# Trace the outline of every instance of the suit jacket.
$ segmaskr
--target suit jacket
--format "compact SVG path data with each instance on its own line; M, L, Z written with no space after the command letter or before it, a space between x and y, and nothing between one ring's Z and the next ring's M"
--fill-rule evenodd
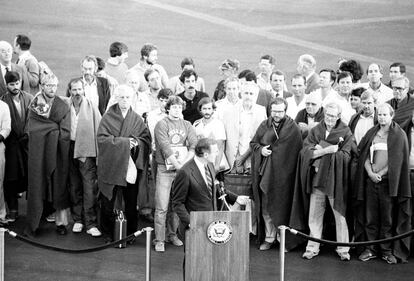
M267 116L270 116L270 110L269 105L273 98L272 94L268 91L263 89L260 89L259 92L258 97L256 101L256 104L260 105L265 107Z
M234 162L238 151L238 147L240 135L240 130L242 125L240 123L240 114L242 106L242 101L239 101L236 105L228 109L223 112L223 118L225 127L226 135L226 141L225 152L230 168L233 168ZM257 129L262 121L266 119L266 111L264 107L258 104L254 104L252 109L253 113L252 115L254 119L252 127L250 129L250 141L255 134Z
M27 74L27 70L24 68L13 63L11 63L11 71L14 71L19 73L22 82L21 89L22 90L29 93L30 91L30 86ZM4 75L0 67L0 97L1 97L7 93L7 88L3 76L4 78Z
M220 195L219 189L214 184L210 191L194 159L193 159L188 162L179 170L178 170L172 186L171 197L173 211L176 212L182 223L186 226L190 223L190 212L195 211L216 211L217 200ZM227 201L232 204L236 201L237 195L227 191ZM208 166L213 180L215 179L215 173L213 164L209 162Z
M319 75L317 73L313 73L310 78L306 81L306 86L305 94L308 94L313 91L319 88L320 88L319 83Z

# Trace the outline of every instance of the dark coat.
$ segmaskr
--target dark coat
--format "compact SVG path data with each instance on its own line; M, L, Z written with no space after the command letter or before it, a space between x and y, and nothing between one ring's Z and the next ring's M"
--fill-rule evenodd
M48 118L41 116L30 110L29 115L28 127L29 141L28 168L28 188L27 219L29 229L33 232L38 228L43 209L44 201L51 202L56 210L61 210L69 207L68 177L69 165L70 127L70 106L61 97L56 96L50 110L50 114Z
M389 196L395 198L397 207L394 216L393 234L398 235L407 232L411 229L411 217L412 213L411 204L411 197L412 197L409 177L408 158L409 152L407 139L405 133L396 122L392 122L390 126L387 142L388 152L388 170ZM366 211L365 202L365 195L366 181L368 177L365 169L364 164L369 154L371 144L376 134L380 130L380 125L378 124L369 130L358 145L359 156L358 163L358 167L354 183L356 193L352 196L358 201L355 206L356 212L355 241L366 241L365 230L365 215ZM409 254L410 244L410 236L401 240L394 241L393 248L393 255L405 262Z
M181 221L184 226L188 226L190 222L190 212L195 211L212 211L217 210L218 201L217 200L220 195L219 189L214 183L211 194L198 167L193 158L192 160L184 164L182 168L178 170L171 189L171 199L173 212L176 212ZM226 192L226 200L233 205L238 196L230 192ZM215 177L214 166L210 163L208 165L213 181Z
M27 190L27 172L28 150L28 141L27 126L29 114L29 105L34 96L21 91L19 97L22 115L19 115L13 100L13 96L9 93L8 93L0 98L9 106L11 118L11 132L4 142L6 146L6 150L5 155L7 164L5 168L5 179L4 177L5 184L8 188L8 183L12 183L11 187L13 188L14 192L22 192Z
M278 138L276 135L272 123L272 116L262 122L257 131L250 144L252 149L252 171L253 183L252 181L254 199L257 212L256 214L259 224L259 242L263 241L265 237L264 228L264 224L261 213L262 203L262 194L265 193L268 198L268 206L265 206L271 216L273 224L277 227L281 225L288 225L290 216L293 196L293 190L295 182L297 157L302 147L302 138L300 130L298 126L290 117L286 116L277 129ZM268 144L273 152L270 156L266 157L262 156L261 152L262 148Z
M296 116L295 121L298 124L302 122L303 123L308 124L308 114L306 110L306 108L305 108L301 110L300 110ZM324 118L324 109L321 107L315 115L314 117L314 121L317 122L321 122ZM302 133L302 137L304 140L307 136L309 132L308 130L303 130Z
M26 68L24 68L16 64L12 63L11 64L11 71L14 71L19 73L21 80L21 89L26 92L29 93L30 91L30 86L27 74L27 72ZM0 70L0 93L0 97L6 94L7 92L7 88L4 79L3 80L4 75L2 72L1 67Z

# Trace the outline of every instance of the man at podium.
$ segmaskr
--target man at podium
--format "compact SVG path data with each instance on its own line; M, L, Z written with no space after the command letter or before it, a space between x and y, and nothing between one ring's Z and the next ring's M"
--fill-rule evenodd
M226 191L221 187L215 184L215 177L214 162L218 153L218 146L215 140L207 138L201 138L198 142L195 148L195 158L189 161L178 171L172 187L172 195L171 193L173 211L177 213L184 227L188 228L190 221L190 212L195 211L216 211L220 205L219 199L224 198L229 204L236 204L245 205L249 197L247 196L238 196L232 192Z

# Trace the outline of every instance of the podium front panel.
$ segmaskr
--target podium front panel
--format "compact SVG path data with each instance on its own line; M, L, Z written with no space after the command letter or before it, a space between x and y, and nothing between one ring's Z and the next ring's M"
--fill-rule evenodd
M249 281L249 213L245 211L233 211L231 212L191 212L190 217L190 228L186 234L186 252L185 269L186 281Z

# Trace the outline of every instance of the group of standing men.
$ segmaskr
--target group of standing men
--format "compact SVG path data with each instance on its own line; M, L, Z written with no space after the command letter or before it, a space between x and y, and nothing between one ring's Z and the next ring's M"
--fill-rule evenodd
M157 48L151 44L143 45L140 62L129 70L125 62L129 52L124 43L116 42L110 45L110 57L106 62L93 56L86 56L81 63L82 76L69 81L66 97L57 95L58 79L44 63L39 63L29 51L31 42L27 36L19 35L14 39L14 47L4 41L0 41L0 61L2 78L0 82L0 157L0 188L0 223L4 225L18 218L18 194L27 190L28 206L26 234L35 235L42 217L56 222L58 234L67 234L69 207L74 223L72 229L75 233L84 231L95 237L104 234L111 237L115 209L124 211L128 221L128 234L136 232L138 217L137 204L143 217L155 221L155 251L165 252L165 241L181 247L182 243L177 234L180 220L187 228L189 211L218 209L217 198L227 191L218 188L214 180L223 180L224 172L251 175L260 250L268 250L278 240L278 225L289 225L301 230L309 230L312 237L321 238L327 201L332 208L338 242L348 242L351 234L358 240L388 238L411 228L413 167L414 159L411 141L414 105L403 64L393 64L390 88L381 82L383 68L374 62L367 69L368 84L360 83L362 68L353 60L341 62L338 72L324 68L317 75L315 59L309 55L299 56L297 72L291 80L292 92L287 91L284 72L274 69L274 58L268 55L260 57L260 75L246 69L237 74L239 65L235 60L225 60L220 67L226 78L218 84L216 101L204 93L204 81L195 72L193 59L185 58L181 64L182 74L169 80L165 69L157 63ZM366 247L358 258L365 261L380 254L389 263L406 260L409 252L409 238L397 242L381 244L381 248ZM309 242L302 257L310 259L319 254L319 243ZM248 198L228 192L229 203L245 204ZM337 252L341 260L350 260L349 247L338 247ZM19 56L17 64L11 62L13 48ZM155 188L148 184L149 165ZM296 247L297 241L288 241L288 248ZM394 74L396 67L401 75Z

